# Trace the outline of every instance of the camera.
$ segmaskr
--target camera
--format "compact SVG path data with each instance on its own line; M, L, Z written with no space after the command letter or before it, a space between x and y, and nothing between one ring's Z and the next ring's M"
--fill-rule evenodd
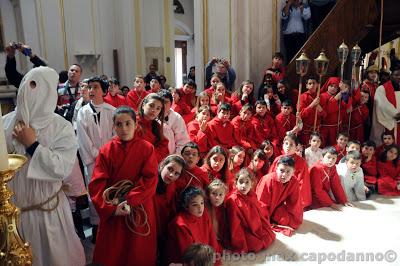
M18 49L22 46L21 43L14 42L13 41L12 46L14 49Z

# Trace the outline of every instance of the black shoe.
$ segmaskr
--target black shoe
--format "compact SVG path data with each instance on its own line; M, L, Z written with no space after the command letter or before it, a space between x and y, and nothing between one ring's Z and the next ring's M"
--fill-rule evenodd
M79 238L83 240L86 238L84 232L83 227L83 223L81 215L79 210L74 211L76 212L72 212L73 219L75 228L75 230Z
M97 236L98 225L93 225L92 230L92 237L91 241L93 245L94 243L95 245Z

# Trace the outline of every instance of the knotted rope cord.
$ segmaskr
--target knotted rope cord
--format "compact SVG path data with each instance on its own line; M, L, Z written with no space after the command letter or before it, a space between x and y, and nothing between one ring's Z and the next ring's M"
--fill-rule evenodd
M59 204L59 195L58 195L63 189L67 189L65 185L62 185L58 191L53 195L43 202L26 207L20 208L21 212L25 212L33 210L38 210L46 212L50 212L57 208ZM44 205L52 201L55 197L56 199L56 203L53 207L49 208L43 208Z
M146 212L142 204L138 206L130 206L131 210L129 215L125 216L125 223L128 228L131 232L136 234L140 236L148 236L150 233L150 226L148 222L148 217ZM103 193L103 199L106 204L113 205L115 206L124 201L126 195L134 186L133 182L129 180L121 180L112 186L106 189ZM142 232L135 231L134 227L145 227L146 229L145 233L140 233Z

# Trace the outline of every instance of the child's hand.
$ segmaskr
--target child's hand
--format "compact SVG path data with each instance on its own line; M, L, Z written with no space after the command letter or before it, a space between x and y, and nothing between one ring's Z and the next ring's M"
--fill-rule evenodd
M207 128L207 122L205 119L201 121L200 124L200 130L203 132L205 132Z
M318 105L320 101L320 98L318 97L316 97L311 103L309 107L312 108Z
M330 207L335 210L340 211L342 211L342 206L338 204L335 204L335 203L330 206Z
M321 106L319 104L316 108L318 112L322 112L323 110Z
M354 205L352 203L348 202L347 202L343 205L349 207L354 207Z
M370 191L368 187L364 185L365 194L366 193L368 193Z
M125 216L130 214L131 210L130 206L128 205L126 201L124 201L122 202L117 205L117 209L115 211L114 215L117 216Z

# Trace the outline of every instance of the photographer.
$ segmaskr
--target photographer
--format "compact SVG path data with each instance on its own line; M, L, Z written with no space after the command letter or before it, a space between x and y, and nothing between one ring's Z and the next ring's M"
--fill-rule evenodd
M27 45L20 42L16 43L17 42L10 42L9 45L5 47L6 53L6 61L5 70L6 76L10 84L14 85L18 89L22 79L24 75L18 72L16 68L16 62L15 55L17 50L23 54L29 57L31 62L34 64L34 67L43 66L47 66L45 62L36 55L37 54L32 53L32 49Z
M57 113L65 117L69 108L69 106L79 98L79 85L82 72L82 67L78 64L75 63L70 66L68 70L68 80L63 84L59 84L58 87Z
M219 74L218 75L228 91L232 92L234 88L234 83L236 78L236 74L233 68L230 67L229 61L225 58L219 58L213 57L207 64L205 68L206 84L207 88L211 86L211 85L210 81L213 74L213 68L215 65L216 69L215 74Z

